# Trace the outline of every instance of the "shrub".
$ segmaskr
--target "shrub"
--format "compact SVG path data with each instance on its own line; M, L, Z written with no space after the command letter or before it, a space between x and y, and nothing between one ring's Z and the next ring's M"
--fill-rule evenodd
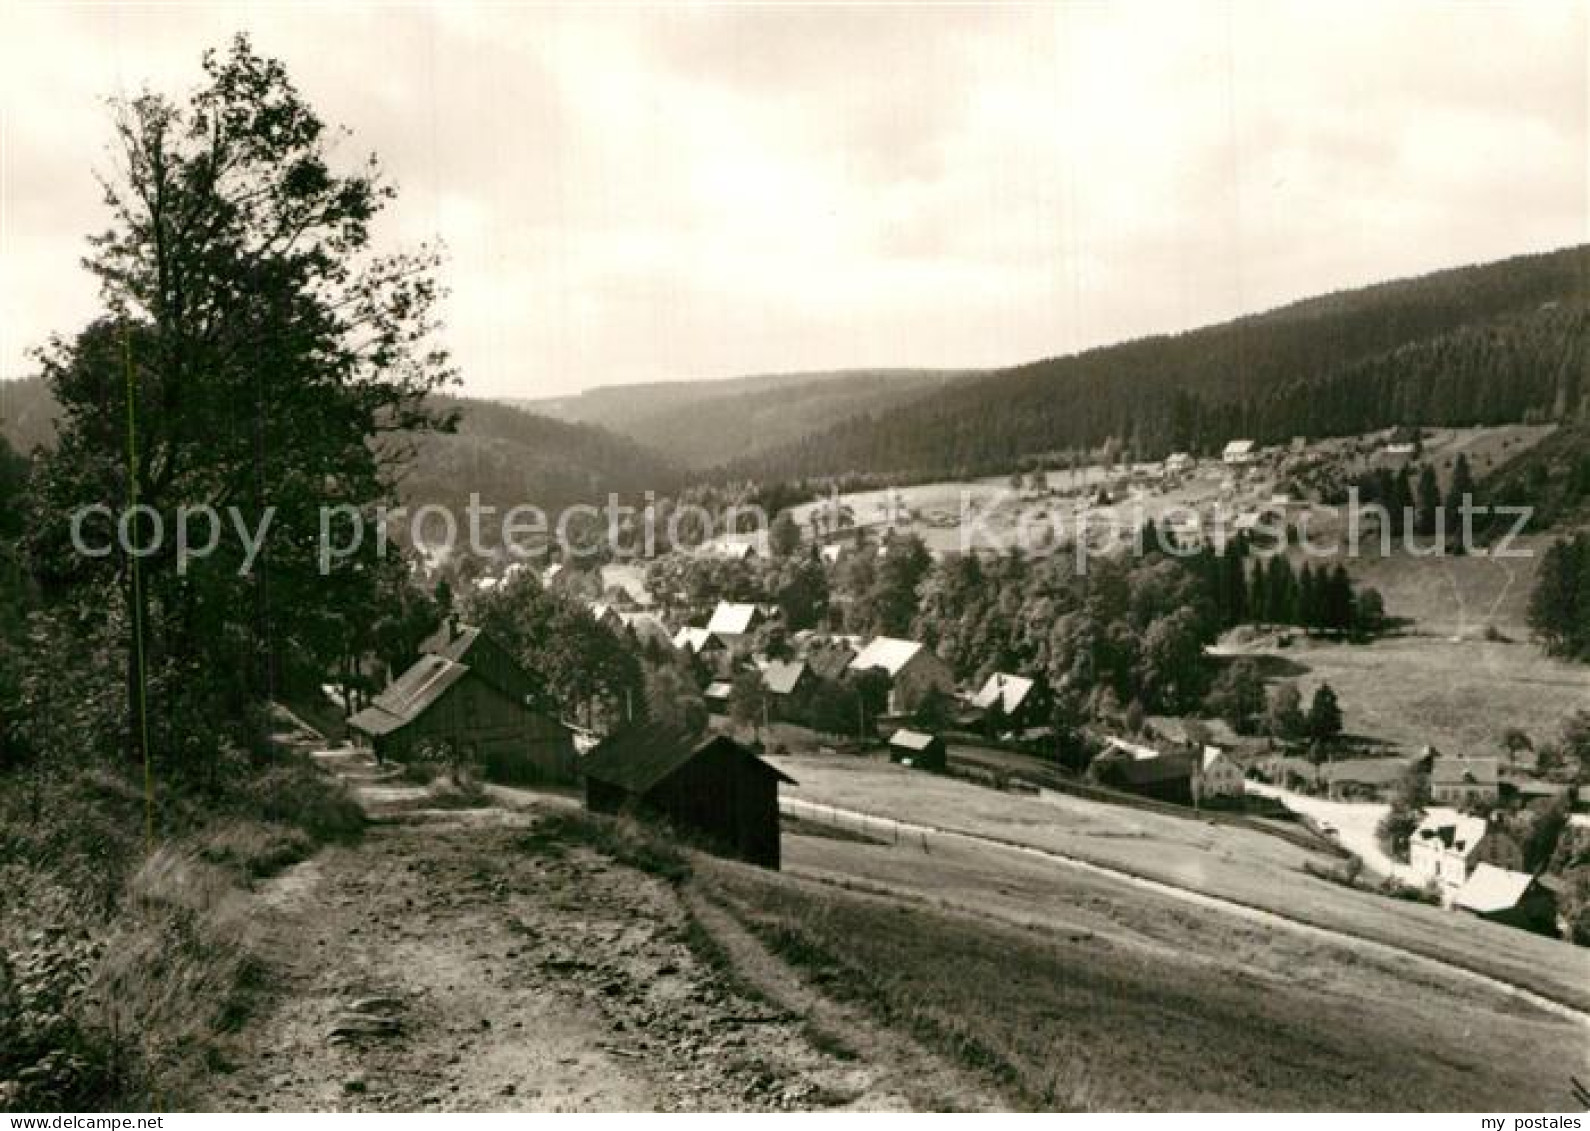
M545 817L537 826L537 834L585 845L637 870L677 882L688 877L691 871L688 859L682 849L659 830L632 817L608 817L576 810L570 810Z
M302 755L286 755L276 765L257 775L243 786L235 804L240 811L266 821L296 826L318 842L345 841L357 837L365 825L364 815L358 804L343 786Z
M100 949L95 943L62 931L34 931L27 946L18 950L0 949L0 1111L89 1109L117 1090L125 1058L108 1032L83 1023L79 1018L81 1003Z

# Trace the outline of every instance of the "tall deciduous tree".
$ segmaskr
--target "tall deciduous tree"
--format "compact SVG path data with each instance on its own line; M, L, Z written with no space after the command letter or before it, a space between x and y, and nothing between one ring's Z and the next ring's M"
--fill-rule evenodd
M76 337L54 339L41 357L62 412L59 442L41 474L41 513L51 521L33 546L46 576L59 587L108 585L128 609L129 690L205 684L237 707L265 698L296 673L313 676L371 644L359 627L375 619L345 615L377 600L374 539L323 574L318 556L321 507L344 506L367 514L392 493L393 473L408 452L402 433L448 425L427 407L427 396L452 379L446 354L434 346L435 258L431 253L377 255L370 226L393 193L373 159L348 172L334 167L334 134L296 90L280 62L259 56L241 36L225 52L205 54L203 85L183 103L151 92L112 101L114 171L102 180L111 225L95 239L87 265L99 281L104 313ZM119 512L136 502L164 521L165 545L138 563L122 550L92 561L70 552L66 516L91 503ZM179 507L234 507L252 532L270 517L262 550L250 560L235 530L223 529L216 551L181 572L172 537ZM141 728L133 725L131 746L143 751ZM151 676L145 682L137 670L140 652ZM133 529L152 536L153 520Z

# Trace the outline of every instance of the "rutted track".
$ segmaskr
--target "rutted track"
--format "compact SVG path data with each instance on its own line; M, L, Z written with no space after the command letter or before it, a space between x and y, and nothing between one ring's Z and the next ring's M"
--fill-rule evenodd
M1038 858L1082 873L1109 878L1160 895L1240 917L1248 921L1415 962L1450 976L1465 979L1590 1029L1590 1014L1513 982L1410 949L1340 929L1325 927L1252 905L1146 877L1130 871L1096 863L1048 849L936 825L900 820L887 815L782 797L780 802L782 811L816 820L845 818L860 823L866 822L910 836L937 837Z

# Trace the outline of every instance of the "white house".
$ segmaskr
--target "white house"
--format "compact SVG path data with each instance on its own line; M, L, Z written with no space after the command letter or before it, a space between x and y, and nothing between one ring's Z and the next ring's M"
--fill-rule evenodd
M1245 777L1242 767L1229 755L1219 747L1205 745L1202 751L1199 773L1194 783L1195 794L1199 799L1222 797L1243 797L1245 790Z
M1428 816L1411 836L1409 844L1410 866L1421 879L1437 881L1447 901L1467 881L1477 862L1488 828L1486 820L1479 817L1457 816Z
M1194 463L1193 457L1188 452L1175 452L1168 456L1164 462L1164 469L1167 474L1177 474L1185 472L1191 469Z
M1228 442L1222 453L1222 459L1226 464L1238 466L1251 464L1256 461L1258 455L1256 441L1249 439L1238 439Z

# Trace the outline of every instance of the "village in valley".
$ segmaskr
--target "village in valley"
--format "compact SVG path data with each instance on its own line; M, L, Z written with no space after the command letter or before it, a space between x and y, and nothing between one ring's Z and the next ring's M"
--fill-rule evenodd
M1584 1111L1590 1102L1590 246L1584 242L1584 124L1557 105L1584 85L1584 7L1387 14L1196 19L1162 49L1163 11L1060 5L810 8L391 7L156 11L20 5L0 41L37 113L5 119L27 173L0 177L0 1060L0 1111L424 1112ZM1425 129L1454 90L1476 162ZM1441 28L1455 57L1484 39L1488 65L1436 75ZM1576 1129L1580 1116L1540 1116L1512 1127Z
M1152 464L1107 452L1105 461L958 484L828 495L782 514L774 530L730 531L658 562L557 561L505 546L485 562L429 557L427 584L459 585L458 606L488 622L518 585L579 605L594 624L678 679L674 733L637 744L633 698L560 720L531 708L533 683L478 626L438 633L416 665L349 720L360 743L401 762L426 741L469 749L470 761L530 780L585 784L593 810L653 809L686 835L777 867L780 810L801 820L890 824L905 817L966 833L958 808L868 807L848 791L854 777L877 776L902 801L914 790L914 771L1024 798L1103 806L1263 831L1316 851L1311 873L1344 886L1554 937L1584 941L1574 879L1551 865L1566 830L1590 827L1572 765L1543 765L1535 749L1557 741L1551 726L1585 726L1569 715L1473 736L1461 687L1452 689L1449 717L1418 738L1353 732L1360 715L1328 683L1333 653L1373 652L1393 640L1475 652L1515 631L1527 582L1497 596L1464 577L1424 623L1339 571L1341 551L1308 570L1283 619L1262 610L1270 558L1286 561L1285 545L1255 541L1258 528L1342 533L1344 487L1385 471L1415 484L1426 467L1437 496L1416 506L1442 508L1440 489L1471 493L1475 476L1540 441L1551 428L1408 429L1342 440L1265 447L1239 438L1203 459L1181 451ZM1066 563L1074 544L1049 535L1025 552L1012 541L964 554L937 541L951 485L976 498L1008 533L1038 512L1055 532L1077 511L1099 509L1117 530L1150 526L1179 561L1198 538L1251 564L1236 583L1256 595L1201 647L1218 666L1201 701L1172 692L1127 702L1045 664L1002 663L999 651L948 662L928 606L949 578L1023 556ZM1369 575L1420 568L1397 532L1389 553L1371 555ZM902 601L901 635L858 630L891 595ZM1590 677L1558 664L1561 686L1590 693ZM1469 574L1511 569L1479 548ZM895 568L911 587L897 596L880 591ZM1387 521L1374 516L1364 542L1376 545ZM1324 678L1306 680L1312 656L1323 658ZM1456 503L1438 524L1456 537ZM984 615L1025 618L1029 611L1007 607ZM1110 529L1091 513L1086 530Z

